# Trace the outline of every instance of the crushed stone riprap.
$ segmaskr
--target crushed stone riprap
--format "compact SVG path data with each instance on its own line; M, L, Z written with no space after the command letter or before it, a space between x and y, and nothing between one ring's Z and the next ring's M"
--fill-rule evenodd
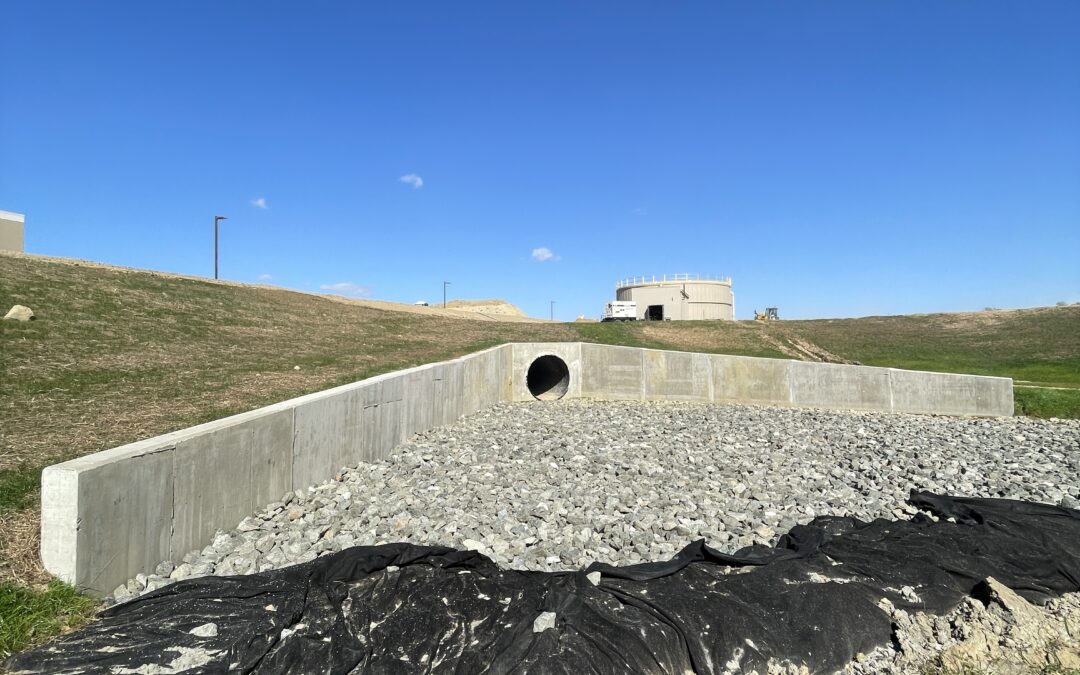
M197 576L243 574L291 565L355 545L407 542L478 550L503 567L549 571L579 569L595 561L619 565L666 559L690 542L699 539L727 553L753 543L773 544L780 533L820 515L845 515L863 519L909 517L916 510L904 503L912 489L968 496L1025 499L1076 508L1080 494L1080 421L1015 418L967 418L677 403L575 402L502 404L412 438L383 461L351 467L323 485L287 494L229 532L219 532L205 549L187 554L179 565L164 561L152 575L140 575L113 592L118 602L178 580Z

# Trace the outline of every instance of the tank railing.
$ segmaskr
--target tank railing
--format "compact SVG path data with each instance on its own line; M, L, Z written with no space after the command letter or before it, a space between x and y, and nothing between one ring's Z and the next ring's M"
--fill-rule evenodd
M640 277L632 277L618 281L616 285L616 289L647 283L652 283L676 281L676 282L699 281L715 281L731 284L731 277L727 276L700 275L686 274L670 274L658 276L654 275L650 276L644 275Z

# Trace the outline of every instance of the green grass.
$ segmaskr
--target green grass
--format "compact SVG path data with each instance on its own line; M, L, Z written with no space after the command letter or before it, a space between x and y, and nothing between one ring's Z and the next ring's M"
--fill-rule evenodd
M32 497L38 488L41 470L48 464L37 466L28 464L24 464L11 469L0 470L0 516L11 510L20 510L32 507L33 503Z
M1045 389L1019 386L1014 388L1014 394L1016 405L1016 414L1033 417L1048 418L1075 418L1080 417L1080 389L1063 390L1059 389Z
M579 323L571 324L584 342L658 349L665 349L775 358L788 358L769 343L762 341L758 326L744 322L716 321L661 323L627 322Z
M94 600L78 593L71 587L58 581L52 581L43 592L7 582L0 582L0 660L13 653L39 643L86 622L96 610L98 603Z
M1001 313L989 316L979 315L947 314L819 321L781 322L772 326L782 335L797 335L848 358L873 365L1002 376L1030 380L1043 384L1054 382L1080 385L1080 307L1044 308Z
M583 342L602 344L650 348L663 348L668 347L665 343L643 337L635 324L628 322L600 322L596 323L581 323L572 325Z

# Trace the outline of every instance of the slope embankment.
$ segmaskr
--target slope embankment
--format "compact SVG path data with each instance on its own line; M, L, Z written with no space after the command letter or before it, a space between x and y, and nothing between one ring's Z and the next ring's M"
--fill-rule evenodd
M0 597L14 598L19 616L34 597L51 607L53 591L35 595L48 582L37 557L38 481L43 466L388 371L454 357L506 341L586 341L681 350L840 362L1004 376L1017 379L1017 412L1039 416L1080 417L1080 306L1013 311L810 321L619 324L538 322L491 303L442 309L343 298L36 256L0 254L0 312L17 303L31 307L38 319L28 322L0 321L0 474ZM63 615L81 602L75 597L43 612L46 628L28 628L24 638L0 638L0 653L61 629Z

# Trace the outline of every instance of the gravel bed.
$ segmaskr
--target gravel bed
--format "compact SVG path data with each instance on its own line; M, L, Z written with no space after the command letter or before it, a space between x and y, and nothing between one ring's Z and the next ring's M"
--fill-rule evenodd
M578 569L594 561L623 564L665 559L691 541L702 538L715 548L732 552L751 543L773 544L781 533L818 515L905 518L916 511L903 502L912 488L969 496L1018 498L1077 507L1080 496L1080 420L986 419L677 403L575 402L503 404L411 438L383 461L344 469L333 481L285 495L229 532L219 532L205 549L187 554L180 565L167 562L115 589L114 600L118 602L186 577L251 573L307 561L319 555L353 546L405 541L479 550L504 567L549 571Z

